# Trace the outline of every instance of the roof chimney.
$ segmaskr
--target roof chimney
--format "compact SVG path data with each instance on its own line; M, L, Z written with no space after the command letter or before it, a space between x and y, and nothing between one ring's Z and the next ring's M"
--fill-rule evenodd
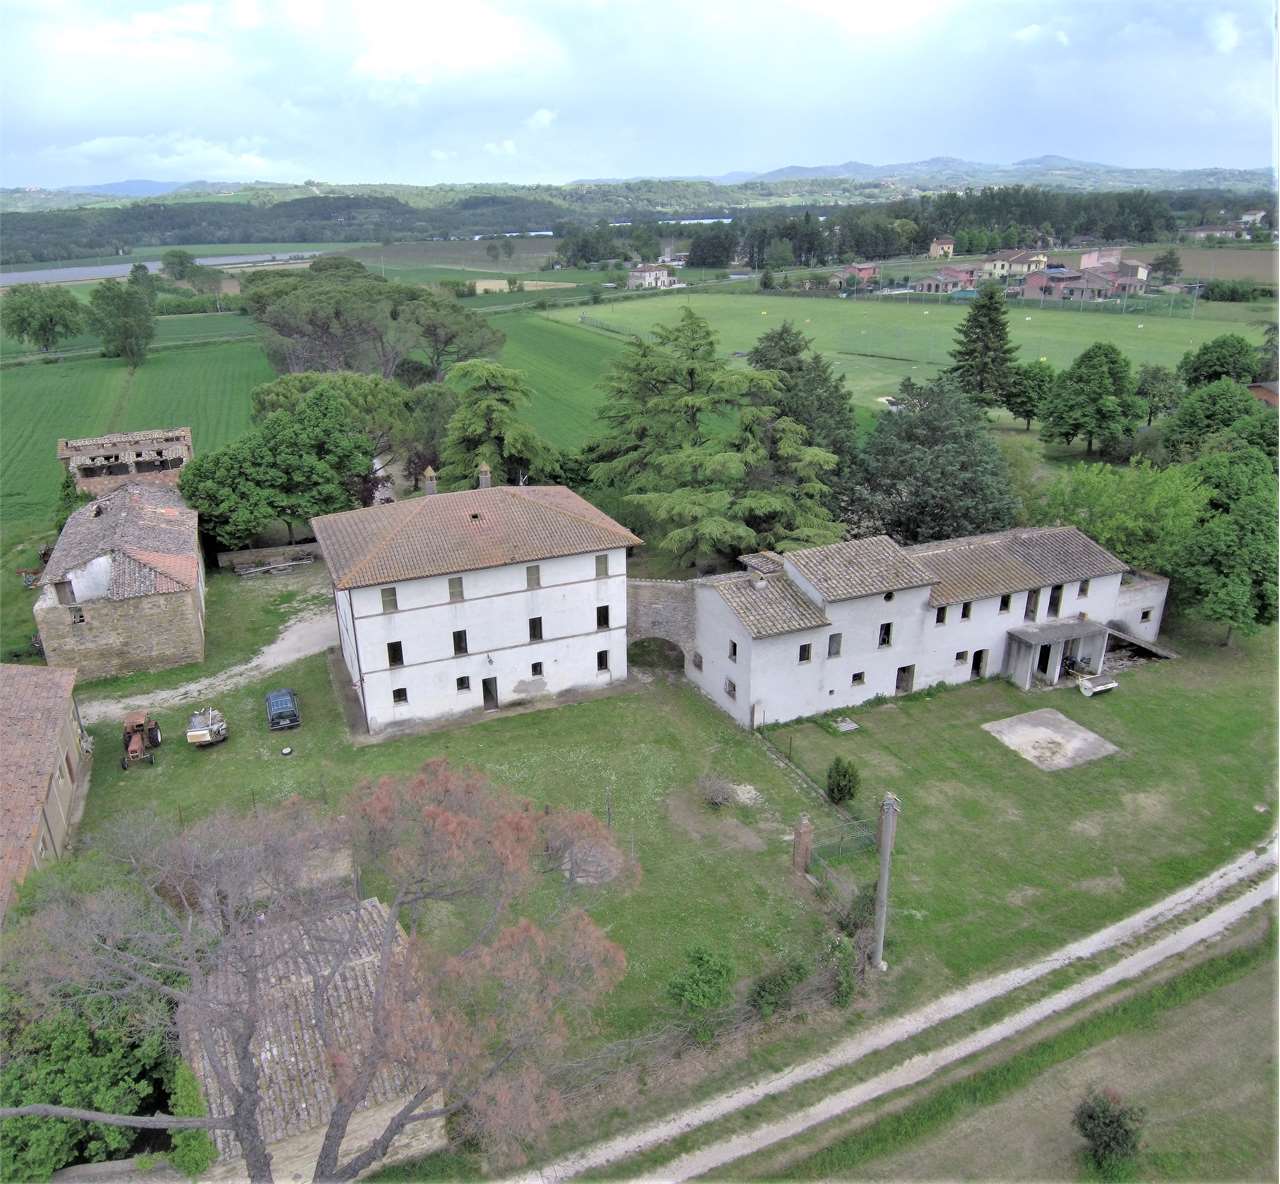
M478 469L478 488L489 488L491 485L491 470L487 463L481 463Z
M751 581L752 587L757 590L763 590L767 585L767 581L764 574L757 570L752 572Z
M428 466L422 476L423 490L425 494L435 494L438 487L437 478L434 467Z

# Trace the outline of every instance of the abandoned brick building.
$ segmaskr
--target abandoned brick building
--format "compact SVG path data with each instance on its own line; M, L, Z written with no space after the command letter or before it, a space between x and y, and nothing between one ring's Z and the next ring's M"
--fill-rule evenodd
M134 482L158 483L176 486L181 468L193 455L191 429L183 427L111 434L99 437L69 440L58 439L57 459L74 475L79 490L98 496Z
M197 514L187 507L176 490L163 485L133 483L99 497L73 513L67 521L39 581L42 589L33 610L48 665L75 668L83 680L165 668L204 660L204 570L197 534Z

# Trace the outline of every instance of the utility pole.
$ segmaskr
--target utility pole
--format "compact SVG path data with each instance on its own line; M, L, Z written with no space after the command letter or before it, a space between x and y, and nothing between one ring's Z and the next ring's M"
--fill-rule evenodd
M883 951L887 918L891 860L896 831L897 817L901 810L900 800L892 793L887 793L881 804L878 832L878 846L880 857L880 865L875 904L875 926L872 962L877 969L886 970L887 966L883 959Z

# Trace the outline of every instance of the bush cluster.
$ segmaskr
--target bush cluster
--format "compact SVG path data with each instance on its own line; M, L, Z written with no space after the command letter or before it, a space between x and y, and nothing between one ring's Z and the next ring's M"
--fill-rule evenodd
M764 1019L770 1018L776 1011L784 1009L790 1005L793 992L807 977L810 969L802 959L792 959L779 968L759 977L754 984L749 995L749 1004Z
M832 803L839 804L853 800L860 785L860 775L855 765L850 761L842 757L836 757L831 763L827 771L826 786L827 796Z

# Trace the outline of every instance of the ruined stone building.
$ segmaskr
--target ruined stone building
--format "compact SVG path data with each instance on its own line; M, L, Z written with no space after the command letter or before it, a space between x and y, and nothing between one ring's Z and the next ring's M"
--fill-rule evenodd
M75 672L41 666L0 664L0 821L0 922L17 888L28 873L61 859L87 789L92 761L73 695Z
M197 535L197 516L168 485L132 483L97 498L69 516L39 581L41 590L33 611L47 662L52 666L74 668L82 681L146 670L155 670L204 660L204 568Z
M100 437L58 441L57 456L60 463L75 476L77 488L96 496L107 493L129 483L158 483L176 486L181 469L193 456L191 429L183 427L112 434Z

